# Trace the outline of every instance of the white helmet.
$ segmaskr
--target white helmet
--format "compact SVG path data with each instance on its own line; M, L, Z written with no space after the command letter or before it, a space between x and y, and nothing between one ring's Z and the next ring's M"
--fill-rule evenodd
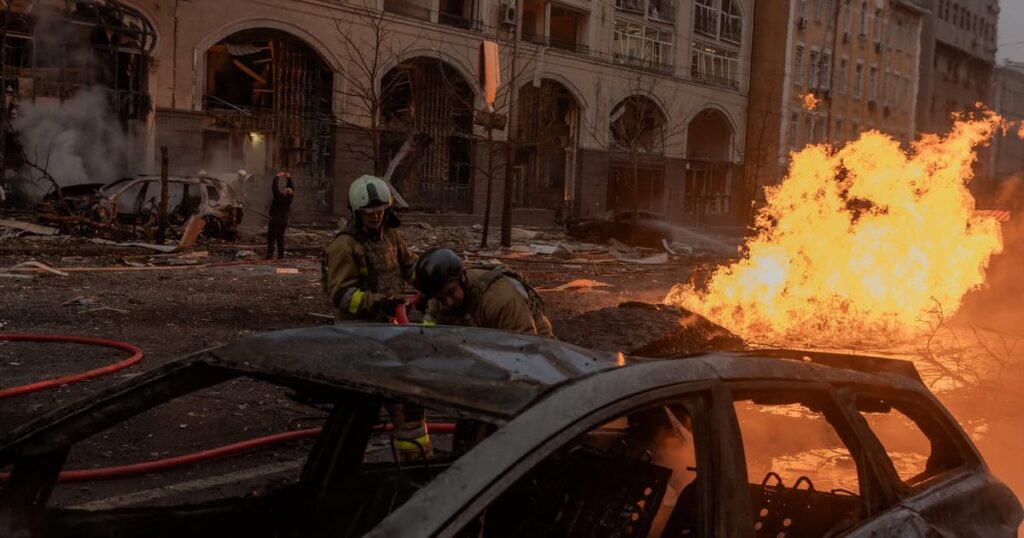
M370 175L363 175L352 182L349 191L349 205L353 213L358 210L373 207L386 206L391 208L394 200L388 184L378 177Z

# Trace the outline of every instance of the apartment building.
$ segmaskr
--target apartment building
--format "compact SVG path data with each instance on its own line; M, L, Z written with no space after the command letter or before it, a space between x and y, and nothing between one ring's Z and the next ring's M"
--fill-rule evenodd
M560 220L597 215L609 210L639 209L677 220L730 217L742 192L737 170L743 158L754 0L365 0L170 0L62 2L14 2L10 15L28 41L47 25L115 24L114 38L144 37L133 57L136 64L104 67L117 82L132 81L131 93L142 97L130 120L144 146L139 152L150 165L167 146L173 173L232 172L242 168L264 179L279 169L290 169L298 183L297 215L345 215L347 186L358 174L378 172L415 132L430 142L399 188L414 210L483 215L487 178L493 175L495 192L502 193L506 143L512 144L515 207ZM478 78L479 49L484 39L499 42L503 76L494 112L511 122L511 139L488 119ZM84 29L63 44L65 50L96 48L104 33ZM38 81L43 74L27 58L9 78ZM90 11L131 15L98 17L98 24L84 21ZM84 82L52 94L62 100L90 82ZM16 99L24 103L42 97L39 92L20 91ZM123 101L120 89L111 94L111 102Z
M976 103L990 104L991 86L997 48L997 32L999 8L998 0L921 0L932 14L924 20L922 35L921 75L917 112L919 129L925 132L945 132L952 125L952 113L974 110Z
M759 2L754 13L754 50L751 62L752 81L747 128L746 177L752 184L763 185L778 181L784 173L791 152L810 144L825 143L839 145L854 139L865 130L881 131L902 142L912 141L916 132L915 115L918 90L922 20L928 12L911 0L794 0L790 2Z
M1007 61L1003 65L996 67L993 77L990 106L1014 126L1006 133L998 133L993 140L988 156L990 160L988 167L992 181L990 192L986 193L997 205L1005 205L1009 200L1000 200L1000 185L1009 180L1024 181L1024 140L1020 135L1022 122L1024 122L1024 63ZM1019 198L1013 203L1019 206L1020 202ZM985 200L986 205L991 205L989 200Z

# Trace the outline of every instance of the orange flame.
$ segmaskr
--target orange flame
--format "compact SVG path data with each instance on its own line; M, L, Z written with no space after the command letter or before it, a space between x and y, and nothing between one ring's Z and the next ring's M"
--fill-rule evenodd
M804 105L803 105L805 109L811 111L817 108L818 102L817 98L812 93L808 93L803 97Z
M745 240L745 256L734 264L716 268L705 293L686 283L673 287L665 301L697 312L748 339L819 341L835 344L912 336L937 305L948 315L958 308L965 293L981 285L990 257L1003 249L999 224L993 219L973 214L975 202L965 185L971 179L976 147L988 141L1004 120L992 112L983 112L975 119L959 118L949 136L925 135L906 153L896 140L872 130L839 150L823 145L807 147L794 155L788 176L778 185L766 188L766 205L755 218L757 234Z

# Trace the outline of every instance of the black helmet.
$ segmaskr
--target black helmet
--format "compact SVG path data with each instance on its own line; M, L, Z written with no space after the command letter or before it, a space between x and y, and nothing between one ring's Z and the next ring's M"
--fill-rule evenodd
M436 296L451 279L461 279L464 272L464 264L462 259L450 249L444 248L432 248L419 257L415 266L414 285L420 292L429 297Z

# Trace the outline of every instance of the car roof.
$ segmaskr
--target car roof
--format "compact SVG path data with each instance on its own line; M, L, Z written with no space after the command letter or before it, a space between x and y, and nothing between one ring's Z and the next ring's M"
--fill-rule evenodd
M168 177L168 181L174 183L204 185L226 188L227 183L219 178L204 176L177 176L173 175ZM138 175L121 178L103 185L102 190L107 191L138 180L150 182L160 181L162 178L158 175Z
M260 333L171 362L50 413L0 438L0 456L15 450L34 432L71 421L86 408L105 408L105 403L189 367L211 367L260 378L273 377L398 400L410 401L458 415L501 423L513 418L556 389L613 370L625 375L659 370L653 382L659 386L696 381L741 381L756 380L856 384L929 394L911 362L883 358L798 351L774 350L699 353L683 357L651 359L590 350L549 338L497 330L468 327L345 323L334 325ZM602 403L596 394L595 405Z
M325 383L362 392L386 394L497 418L511 418L552 387L618 366L620 354L589 350L552 339L504 331L469 327L440 326L430 327L414 325L402 326L373 323L345 323L331 326L286 330L259 334L201 353L196 357L210 364L244 372L276 374Z
M199 354L197 358L213 365L249 373L270 373L325 383L362 392L384 394L495 418L513 418L550 389L599 373L636 363L674 361L678 368L694 370L709 366L719 380L770 379L814 380L824 382L859 382L915 390L923 385L912 362L893 359L798 350L760 350L696 353L685 357L656 359L625 357L622 353L594 351L549 338L504 331L471 327L343 323L338 325L270 332L254 335Z

